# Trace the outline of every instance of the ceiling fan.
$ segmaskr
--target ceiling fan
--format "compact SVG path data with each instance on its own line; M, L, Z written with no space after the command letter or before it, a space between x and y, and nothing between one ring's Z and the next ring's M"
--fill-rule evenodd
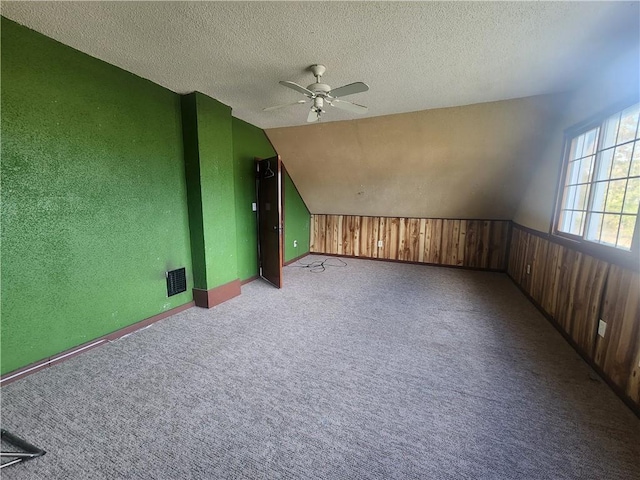
M320 79L327 69L324 65L316 64L310 66L309 69L316 78L316 82L310 85L306 88L293 82L287 81L279 81L281 85L285 86L305 95L307 99L287 104L264 108L263 111L270 111L294 105L306 103L310 100L312 104L306 121L310 123L320 121L321 115L325 112L324 108L325 104L347 111L359 114L367 113L368 107L342 100L342 97L353 94L364 92L369 90L369 86L362 82L356 82L333 89L327 84L320 83Z

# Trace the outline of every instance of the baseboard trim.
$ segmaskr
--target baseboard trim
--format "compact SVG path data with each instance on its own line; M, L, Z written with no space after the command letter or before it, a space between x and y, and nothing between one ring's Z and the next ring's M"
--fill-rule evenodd
M477 267L461 265L454 265L435 263L420 262L404 260L370 257L349 255L337 254L330 254L319 252L311 252L306 255L318 255L330 257L359 259L364 260L381 261L386 262L428 266L450 268L467 270L491 272L504 273L506 272L506 267L500 268L495 268Z
M241 281L241 286L243 286L258 279L260 277L257 275L255 275L253 276Z
M5 386L28 375L35 373L43 369L83 353L89 350L144 328L154 323L195 306L195 302L192 301L187 303L117 330L109 334L104 335L93 340L28 365L7 373L0 378L0 386Z
M562 336L569 344L582 358L604 381L611 389L636 416L640 417L640 405L636 404L626 393L625 391L616 384L570 336L554 318L544 310L544 309L530 294L523 289L509 273L505 274L523 294Z
M235 280L209 290L198 289L194 288L193 291L193 296L196 306L204 308L211 308L241 294L241 283L239 279L235 279Z
M284 266L287 266L297 261L302 259L307 256L311 254L311 252L307 252L294 258L284 263Z

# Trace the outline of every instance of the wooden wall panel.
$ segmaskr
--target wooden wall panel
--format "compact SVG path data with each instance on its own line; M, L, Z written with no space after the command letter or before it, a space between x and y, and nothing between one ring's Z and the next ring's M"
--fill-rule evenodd
M487 221L477 220L466 220L466 239L464 245L464 253L463 262L465 266L480 268L489 264L489 254L491 238L491 226L492 222ZM502 223L500 222L493 222L494 223Z
M557 272L557 285L558 291L556 297L556 303L554 307L556 313L554 317L566 333L569 333L570 327L567 313L573 305L573 301L571 297L572 291L572 277L574 270L574 266L578 252L564 247L563 246L559 256L559 261L556 266Z
M360 241L360 245L359 256L370 258L378 258L378 249L377 244L379 232L379 217L360 217L360 231L359 235Z
M421 219L409 218L402 218L400 224L398 259L401 260L413 262L418 262L420 257L421 223Z
M424 219L424 235L423 262L434 264L441 264L441 247L442 243L443 221L442 219Z
M582 349L588 355L592 358L595 343L597 327L604 284L610 264L579 252L576 256L572 270L568 304L564 313L565 323L567 330L571 337Z
M328 253L333 254L339 254L341 250L341 223L342 217L335 215L327 215L326 220L326 226L327 230L326 241L325 247Z
M512 239L510 248L507 272L518 285L523 285L526 272L526 256L529 234L519 229L514 229L512 233Z
M311 228L311 252L369 258L373 258L498 270L504 270L506 266L506 251L509 228L509 221L449 219L430 219L387 217L369 217L330 215L312 215ZM378 247L378 241L382 241L382 246Z
M398 260L399 235L400 223L401 218L391 217L380 217L379 236L379 241L382 241L382 246L379 251L379 258L389 259L394 260Z
M545 277L548 269L547 256L549 242L543 238L533 235L529 235L527 246L527 250L525 266L525 290L539 303L541 303L545 287ZM526 266L530 266L529 274L526 274Z
M340 250L343 255L355 256L359 256L360 243L359 239L360 231L360 216L342 216L341 241L342 245Z
M605 289L601 317L607 324L604 338L598 335L596 340L594 360L610 378L617 385L626 392L631 398L640 404L640 368L638 364L640 360L640 274L612 264Z
M547 254L545 282L545 288L542 294L541 307L554 318L557 318L558 312L558 297L561 291L562 276L566 271L566 267L563 268L564 257L568 250L556 243L550 243L547 249ZM514 229L514 232L519 230Z
M630 375L626 393L636 404L640 406L640 340L638 340L636 348L636 353L635 358L632 364L632 369Z
M464 264L465 247L466 239L466 220L446 219L443 222L443 231L441 249L441 263L447 265L460 266Z
M493 221L490 226L489 262L489 268L495 270L506 270L506 254L510 228L510 221Z
M640 274L559 244L542 234L536 234L514 226L512 233L507 271L511 277L565 332L573 341L582 354L594 362L631 401L640 407ZM604 337L597 335L598 323L600 317L608 324ZM527 274L527 265L532 267Z

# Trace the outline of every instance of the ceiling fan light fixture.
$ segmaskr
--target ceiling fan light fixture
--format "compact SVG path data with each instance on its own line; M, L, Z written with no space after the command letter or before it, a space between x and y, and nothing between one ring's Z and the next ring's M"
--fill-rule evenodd
M325 101L330 105L349 112L359 114L363 114L367 112L367 107L349 102L338 98L358 93L361 93L369 90L369 86L362 82L356 82L333 89L328 85L320 82L321 77L326 72L326 66L319 64L314 64L308 68L316 78L316 83L311 84L306 88L294 82L288 81L279 81L281 85L294 90L314 101L308 115L307 122L317 122L320 118L321 114L325 112L323 109ZM269 111L296 104L294 103L265 108L264 111ZM303 101L296 103L305 103Z

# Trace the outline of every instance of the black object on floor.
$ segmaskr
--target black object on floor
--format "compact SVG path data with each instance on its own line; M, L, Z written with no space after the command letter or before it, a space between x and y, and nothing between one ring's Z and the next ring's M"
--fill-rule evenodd
M0 456L2 459L9 458L10 460L5 463L0 464L0 469L18 463L25 461L44 455L45 451L31 444L3 429L0 429L0 439L23 451L0 452Z

